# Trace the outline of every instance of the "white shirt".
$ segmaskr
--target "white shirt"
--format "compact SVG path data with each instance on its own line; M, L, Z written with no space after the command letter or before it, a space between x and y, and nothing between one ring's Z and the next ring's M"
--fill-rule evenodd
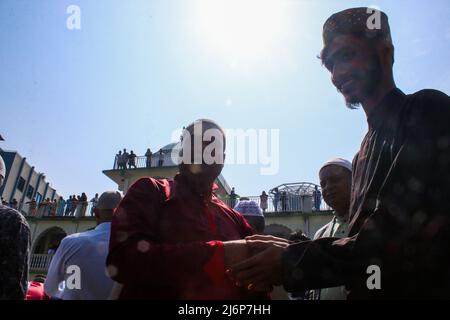
M93 197L95 198L91 199L93 209L94 208L97 206L98 200L100 198L96 197Z
M348 221L341 218L335 215L331 221L316 232L314 240L319 238L328 237L342 238L347 237L348 233L348 228L349 224ZM341 287L326 288L320 289L320 300L346 300L347 296L345 286L339 286Z
M45 291L49 296L67 300L105 300L109 298L114 282L107 276L105 264L109 245L111 222L100 223L94 230L88 231L67 236L61 242L50 264L46 280L44 286ZM79 289L76 280L77 271L68 267L75 265L79 267Z

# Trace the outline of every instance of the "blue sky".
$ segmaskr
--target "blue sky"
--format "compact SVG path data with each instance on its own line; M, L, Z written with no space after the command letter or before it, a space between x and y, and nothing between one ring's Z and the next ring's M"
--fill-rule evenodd
M329 74L316 57L321 48L321 28L327 17L336 11L355 6L376 5L388 14L395 48L394 74L398 86L407 94L425 88L436 88L450 95L450 4L447 0L419 1L304 1L283 0L253 3L227 1L230 7L211 6L212 0L115 0L57 0L47 1L1 0L0 5L0 100L1 134L7 139L0 147L20 151L39 172L45 172L48 180L64 196L85 192L89 195L118 187L100 172L112 166L115 153L125 147L143 155L147 147L156 150L170 142L172 132L198 118L212 118L225 128L242 129L280 129L280 169L277 175L263 176L258 165L228 165L222 173L239 194L256 195L281 183L305 181L318 183L317 172L323 162L337 156L352 159L366 131L366 120L362 109L350 110L346 108L343 99L331 84ZM66 8L73 4L81 8L81 30L67 30L66 25Z

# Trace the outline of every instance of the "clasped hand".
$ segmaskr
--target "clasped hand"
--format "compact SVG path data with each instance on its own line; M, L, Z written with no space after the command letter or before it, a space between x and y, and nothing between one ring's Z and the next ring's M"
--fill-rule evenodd
M244 240L240 240L224 242L225 264L226 272L235 285L240 287L244 287L252 291L272 291L274 285L281 285L282 269L282 255L291 242L285 239L267 235L254 235L245 238Z

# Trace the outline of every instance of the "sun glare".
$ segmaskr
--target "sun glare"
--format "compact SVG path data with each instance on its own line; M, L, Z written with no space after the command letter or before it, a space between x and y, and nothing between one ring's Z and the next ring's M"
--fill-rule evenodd
M244 60L248 60L269 57L272 51L280 41L283 35L285 22L283 8L283 1L279 0L198 0L196 8L195 17L198 31L200 36L215 50L234 61L240 62Z

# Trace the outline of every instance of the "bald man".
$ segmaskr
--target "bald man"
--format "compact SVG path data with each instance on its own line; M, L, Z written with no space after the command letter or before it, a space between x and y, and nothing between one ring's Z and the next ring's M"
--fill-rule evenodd
M179 172L173 180L146 178L139 179L128 191L113 219L110 248L107 264L111 278L123 285L118 299L249 299L266 298L267 294L255 293L235 286L225 274L226 267L247 256L249 249L238 240L255 233L243 217L220 200L213 193L215 180L222 171L225 157L225 133L216 123L210 120L200 119L188 126L183 133L182 146L179 162Z

